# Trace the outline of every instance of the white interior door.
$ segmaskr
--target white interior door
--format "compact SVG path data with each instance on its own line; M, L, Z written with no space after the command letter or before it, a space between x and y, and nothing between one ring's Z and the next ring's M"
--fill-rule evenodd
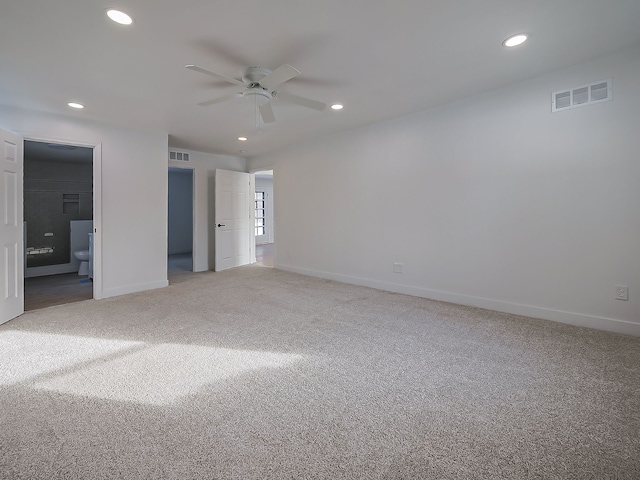
M215 272L243 265L249 264L255 256L254 247L255 243L253 225L254 193L251 179L253 175L245 173L216 169L215 176Z
M24 313L24 258L23 235L23 139L19 136L12 133L0 130L0 148L2 177L0 183L2 190L0 197L0 213L1 217L0 228L0 325Z

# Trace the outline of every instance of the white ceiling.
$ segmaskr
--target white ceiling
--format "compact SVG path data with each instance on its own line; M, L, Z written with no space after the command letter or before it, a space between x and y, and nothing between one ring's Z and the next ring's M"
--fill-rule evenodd
M354 0L124 0L112 1L44 0L0 0L0 104L69 115L145 130L166 132L172 147L249 157L273 151L292 143L353 128L428 108L587 60L640 42L640 0L404 0L386 1ZM344 103L344 110L319 112L277 100L273 107L278 121L256 130L254 107L244 98L202 108L197 103L233 92L237 87L183 68L189 63L238 79L244 66L256 65L274 68L286 63L298 68L303 74L280 87L284 91L331 103ZM105 9L116 6L136 18L131 27L118 26L106 18ZM522 31L531 35L528 43L510 51L500 44L507 36ZM73 111L65 105L70 100L86 104L84 111ZM236 138L243 133L250 140L241 144Z

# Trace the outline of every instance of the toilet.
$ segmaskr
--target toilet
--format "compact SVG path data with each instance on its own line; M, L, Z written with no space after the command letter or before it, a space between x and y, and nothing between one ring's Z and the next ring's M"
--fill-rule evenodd
M89 275L89 266L90 254L89 250L74 251L74 257L81 262L79 268L78 275L85 276Z

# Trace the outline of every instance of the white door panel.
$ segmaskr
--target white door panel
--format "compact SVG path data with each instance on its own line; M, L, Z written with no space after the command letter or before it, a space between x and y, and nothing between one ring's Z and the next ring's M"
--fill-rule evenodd
M0 235L0 324L8 321L24 313L24 269L23 226L23 142L22 138L12 133L0 130L1 179L2 191L0 195L0 210L1 214Z
M250 228L253 218L253 212L250 208L250 202L253 196L251 175L246 173L234 172L217 169L215 175L215 255L215 271L219 271L250 263L252 258L252 245L253 237Z

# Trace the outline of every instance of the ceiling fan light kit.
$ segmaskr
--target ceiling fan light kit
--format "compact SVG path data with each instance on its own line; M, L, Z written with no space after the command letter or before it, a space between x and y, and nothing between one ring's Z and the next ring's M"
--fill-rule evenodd
M272 98L272 94L267 90L259 88L253 88L253 89L243 92L242 96L248 98L252 101L255 101L260 107L270 102Z

